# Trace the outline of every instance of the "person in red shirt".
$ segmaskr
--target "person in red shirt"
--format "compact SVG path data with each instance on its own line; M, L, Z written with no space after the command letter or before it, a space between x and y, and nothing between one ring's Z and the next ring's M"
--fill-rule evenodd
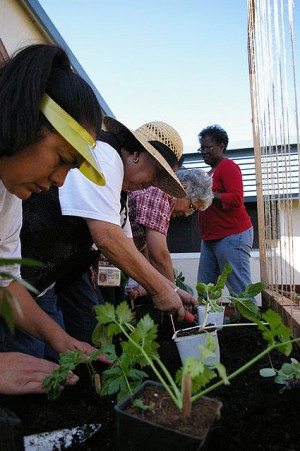
M211 167L208 173L212 178L213 182L212 188L214 198L211 206L207 209L198 213L199 225L202 240L197 282L215 283L227 262L232 266L232 273L228 276L227 285L232 294L237 295L243 291L247 285L251 283L250 258L253 242L253 225L244 205L243 184L241 171L238 165L231 160L224 157L228 144L228 136L225 130L216 124L205 128L198 135L200 146L199 150L205 163Z

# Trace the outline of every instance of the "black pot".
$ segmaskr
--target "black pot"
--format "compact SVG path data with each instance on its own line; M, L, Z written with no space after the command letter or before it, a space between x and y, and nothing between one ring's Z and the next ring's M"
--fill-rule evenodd
M207 434L202 440L198 437L192 436L170 428L149 422L148 420L136 416L124 410L131 405L133 400L140 397L147 386L152 385L163 388L162 384L152 381L145 381L135 393L116 405L115 408L117 420L117 447L118 451L164 451L168 450L177 451L190 451L205 450L208 442L208 438L209 426L207 429ZM221 409L221 403L219 403L218 408ZM217 403L219 401L212 400Z

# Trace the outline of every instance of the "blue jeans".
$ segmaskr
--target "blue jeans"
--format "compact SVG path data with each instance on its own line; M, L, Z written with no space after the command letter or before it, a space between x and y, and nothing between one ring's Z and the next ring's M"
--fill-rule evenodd
M92 344L92 340L91 337L97 323L96 315L94 311L94 307L104 303L103 297L97 284L94 285L89 271L87 271L68 287L58 293L58 304L63 313L66 331L73 337L79 340Z
M50 360L57 361L58 355L52 347L43 341L39 340L22 330L17 328L14 335L11 335L6 325L2 319L0 322L0 352L20 352L38 357L39 358L45 358ZM37 304L47 313L64 329L64 323L61 310L57 306L57 300L53 289L49 289L44 295L37 298L36 299Z
M251 283L250 260L253 243L253 226L247 230L241 233L232 235L218 240L202 240L201 246L201 250L197 281L205 283L216 283L218 277L223 271L225 264L228 263L232 266L232 271L227 280L226 287L235 295L237 295L245 290L246 286Z

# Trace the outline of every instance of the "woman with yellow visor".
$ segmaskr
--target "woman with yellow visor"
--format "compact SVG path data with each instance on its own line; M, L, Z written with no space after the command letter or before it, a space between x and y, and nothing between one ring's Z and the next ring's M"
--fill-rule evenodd
M22 199L28 199L32 193L40 193L54 186L62 186L70 169L77 168L92 181L100 185L106 184L103 175L93 156L94 139L101 124L101 110L96 97L89 85L79 76L73 72L67 54L59 47L50 45L38 44L23 49L1 67L0 72L0 247L0 258L16 259L21 257L21 252L19 236L22 222ZM88 344L72 338L45 313L38 306L26 288L16 280L0 279L0 285L8 290L18 301L23 314L13 313L16 326L44 341L50 343L57 352L62 352L68 349L79 349L87 353L95 348ZM5 353L5 346L0 349L0 393L13 393L42 392L41 384L46 375L52 372L54 364L19 353ZM17 279L20 275L20 270L17 264L4 269ZM77 378L70 374L69 383L75 383Z

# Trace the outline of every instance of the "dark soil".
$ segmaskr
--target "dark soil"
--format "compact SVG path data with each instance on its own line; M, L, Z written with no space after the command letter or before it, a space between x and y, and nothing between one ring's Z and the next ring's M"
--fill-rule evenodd
M183 415L179 412L171 398L162 387L153 386L149 384L145 386L138 398L142 400L143 404L147 406L151 406L151 409L143 410L131 404L123 408L125 412L139 417L143 420L151 422L170 429L202 439L206 437L209 428L214 423L215 419L220 417L220 411L222 404L218 400L204 396L197 400L193 403L192 414L190 417L183 418Z
M295 404L296 396L289 391L279 395L280 386L269 379L262 379L259 374L259 369L270 365L267 357L250 368L237 378L232 380L230 386L223 386L208 395L214 397L223 403L220 420L215 424L208 447L209 451L255 451L259 450L270 451L300 451L300 407ZM116 430L114 406L116 397L100 397L93 392L85 368L79 368L80 381L76 387L69 387L64 390L59 400L54 402L48 401L44 395L32 395L13 397L0 397L1 405L11 410L22 420L24 435L64 428L69 428L90 423L102 423L100 431L81 448L87 451L115 451ZM218 332L220 346L221 360L226 367L229 374L264 349L265 343L256 327L225 328ZM159 335L161 358L173 374L181 365L176 346L171 339L173 333L169 323L160 326ZM278 368L292 356L300 361L300 350L296 345L290 357L285 357L275 351L272 355L274 367ZM100 363L97 368L101 371L104 367ZM151 380L155 378L150 374Z
M178 338L181 337L197 335L202 333L206 333L201 326L194 326L196 327L187 328L178 330L176 335ZM215 327L211 327L211 328L206 331L208 332L212 332L216 330L216 328ZM207 326L215 326L212 324L207 324Z

